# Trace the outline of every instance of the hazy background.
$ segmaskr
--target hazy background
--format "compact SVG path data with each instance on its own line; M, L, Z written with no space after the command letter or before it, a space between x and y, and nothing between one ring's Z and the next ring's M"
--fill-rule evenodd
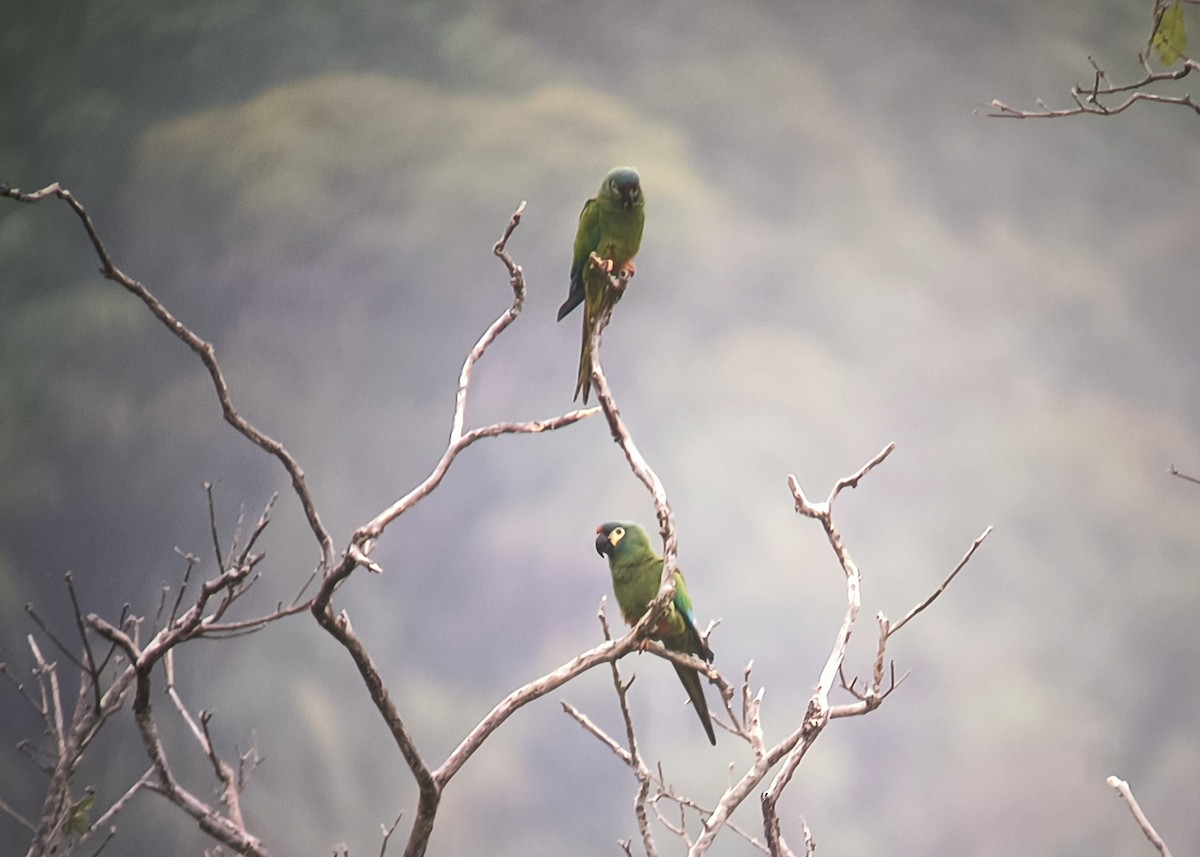
M1003 121L977 115L991 99L1063 106L1095 56L1117 81L1137 76L1150 2L703 3L657 0L579 4L538 1L325 4L85 2L11 4L0 32L0 180L29 190L59 179L88 205L117 262L215 346L242 413L297 455L336 543L427 474L444 448L461 358L510 298L505 271L489 250L519 201L529 208L509 247L530 281L526 311L479 365L468 422L548 417L571 407L580 322L557 323L578 209L613 164L636 164L649 202L638 274L605 339L605 366L626 420L668 489L699 618L723 620L711 643L730 678L753 657L769 741L796 725L843 613L844 581L817 525L793 514L787 472L818 497L894 439L898 451L837 507L848 545L864 571L864 609L848 667L869 670L876 609L896 618L931 591L988 523L997 530L945 597L893 641L891 653L912 678L874 715L831 725L782 802L785 833L797 844L803 814L825 855L1113 855L1151 852L1105 775L1125 776L1176 853L1200 850L1199 488L1167 475L1168 464L1200 474L1200 379L1196 343L1200 155L1193 112L1144 104L1113 120ZM161 583L177 584L184 565L173 548L211 557L203 481L214 481L223 535L282 491L251 613L292 598L318 557L282 469L226 426L201 365L130 296L96 276L97 260L66 206L4 204L0 218L0 657L27 676L27 600L70 636L62 574L74 570L86 608L114 620L124 602L153 617ZM596 523L618 517L653 523L652 507L598 418L544 437L506 437L470 448L438 491L389 529L375 554L386 575L356 574L336 597L373 653L425 757L435 765L503 694L599 641L595 607L611 584L591 544ZM265 759L244 799L249 825L279 854L378 853L378 824L415 809L412 782L345 654L304 614L248 640L190 645L179 654L187 703L210 710L225 754L256 739ZM559 710L566 699L615 732L620 724L607 672L599 669L514 716L448 787L430 854L619 854L615 840L636 835L628 770ZM728 736L710 749L667 664L630 657L641 745L679 790L710 806L750 754ZM128 809L106 854L199 853L210 842L161 798L147 793ZM0 797L36 818L41 779L12 745L40 728L12 686L0 688ZM147 765L127 715L78 778L111 802ZM211 797L211 772L161 696L155 697L184 784ZM23 853L24 832L0 818L0 851ZM726 834L714 854L753 853ZM736 816L757 831L757 799Z

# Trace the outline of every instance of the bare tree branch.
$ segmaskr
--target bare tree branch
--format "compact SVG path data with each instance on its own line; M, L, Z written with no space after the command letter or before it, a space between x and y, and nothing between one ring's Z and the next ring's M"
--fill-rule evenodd
M135 679L134 718L155 774L144 786L166 797L196 821L200 829L238 853L255 857L268 857L269 852L261 842L240 824L203 801L179 784L172 773L153 713L150 698L150 674L155 664L166 656L175 645L189 637L183 622L172 628L161 628L143 649L138 647L136 640L93 614L88 617L89 626L123 649L129 659ZM210 580L202 588L200 599L205 599L204 591L209 587ZM184 617L192 615L198 605L193 606ZM204 602L198 600L201 610Z
M596 413L596 408L575 410L548 420L517 423L499 423L464 432L466 404L474 367L494 340L517 318L523 308L526 292L523 269L513 261L507 250L507 242L520 222L525 206L523 201L510 218L504 232L492 250L508 269L514 295L512 305L491 324L469 352L460 373L448 447L430 475L421 484L389 506L355 532L354 542L366 556L370 555L370 541L378 538L389 524L437 487L458 453L477 440L502 434L517 433L538 433L567 426Z
M105 278L117 283L139 298L159 321L199 357L207 369L218 397L225 420L251 442L279 460L291 478L293 489L300 501L309 525L321 548L322 563L327 569L333 565L334 551L332 538L321 519L300 465L280 442L262 432L242 417L233 404L226 380L217 362L213 345L199 337L169 311L144 285L126 274L115 265L88 212L69 190L56 182L40 190L26 194L17 189L0 185L0 197L7 197L23 203L36 203L53 196L66 202L79 218L101 263L100 272Z
M611 677L626 730L628 764L633 771L638 782L634 803L634 810L645 853L649 857L656 857L657 853L655 842L650 827L646 809L652 778L652 773L645 763L638 748L632 713L628 703L628 692L635 678L623 682L616 660L610 662ZM611 635L604 611L604 606L606 599L602 599L598 613L598 617L606 641L611 641Z
M94 799L94 792L88 786L84 798L78 799L72 795L76 771L91 741L108 717L121 706L129 681L128 677L118 676L104 693L99 693L92 684L99 679L99 669L83 667L79 669L79 684L70 718L66 713L59 678L59 664L46 661L31 635L28 640L37 669L34 673L39 692L38 698L23 694L34 703L51 743L52 750L42 750L27 742L18 744L49 775L40 817L36 825L18 815L6 803L0 806L33 833L27 854L32 857L62 852L69 838L78 846L95 830L86 827L86 813ZM104 815L111 819L122 805L120 801ZM46 759L46 763L37 762L34 752Z
M1139 101L1185 106L1200 115L1200 104L1188 95L1174 96L1145 91L1147 87L1163 82L1180 80L1199 68L1200 64L1191 59L1184 59L1182 67L1173 71L1155 72L1151 70L1145 57L1139 56L1145 71L1145 76L1131 83L1116 85L1109 84L1105 71L1089 56L1094 71L1093 84L1089 87L1074 85L1069 92L1075 106L1061 109L1049 109L1039 99L1038 110L1020 110L998 100L991 101L987 115L994 118L1035 119L1061 118L1086 114L1104 116L1120 114ZM1108 100L1127 93L1127 97L1116 104L1109 104Z
M862 478L884 460L895 448L895 443L890 443L852 476L837 480L825 502L815 503L807 498L794 475L789 475L788 480L795 502L796 511L821 523L846 576L847 608L832 649L819 678L801 729L793 734L796 740L788 749L785 762L761 797L764 826L773 857L788 857L791 853L780 835L776 804L808 750L830 720L830 709L828 695L841 668L861 603L861 575L832 520L833 505L843 489L857 487Z
M931 595L909 611L901 621L893 626L882 612L877 613L879 632L876 652L870 682L861 690L857 688L857 679L847 682L843 670L839 665L839 679L841 686L858 701L850 704L832 706L829 713L830 719L862 715L874 710L908 677L907 672L897 680L895 672L895 664L891 661L889 671L890 679L887 689L883 689L886 647L891 637L917 615L928 607L942 594L973 555L992 530L990 525L971 545L955 567Z
M788 478L798 512L821 522L846 577L847 609L801 725L776 746L766 748L761 722L762 689L752 696L749 685L752 662L746 666L741 691L741 724L733 709L734 690L713 667L690 656L668 650L652 642L642 642L642 647L665 659L705 673L720 686L733 726L728 729L749 741L755 757L751 767L725 790L714 811L708 812L692 801L676 796L659 777L647 779L645 766L634 752L626 750L581 713L564 702L564 709L635 771L639 786L634 806L639 811L648 799L663 825L687 840L686 827L663 816L656 803L663 798L696 808L703 820L701 833L688 849L692 857L706 853L722 827L729 827L751 843L777 857L794 857L780 830L777 802L809 748L831 718L863 714L877 707L905 678L897 679L892 665L890 687L883 691L885 646L889 636L926 608L946 589L991 529L981 535L935 592L892 628L883 614L879 614L880 634L871 685L861 691L846 681L842 665L861 602L861 575L832 520L832 507L842 491L857 484L895 449L891 443L855 473L836 482L824 502L809 500L793 475ZM638 453L612 401L598 357L600 324L593 336L591 382L612 429L635 472L659 499L661 487ZM761 797L766 846L734 827L729 817L778 762L785 762ZM625 719L630 747L636 747L632 721L624 700L629 685L621 683L613 662L615 680ZM836 680L860 701L852 705L830 706L829 693ZM806 857L816 849L808 825L802 821ZM648 798L649 785L657 785L658 793ZM638 813L639 827L645 830L643 814ZM641 621L632 633L640 634ZM602 617L607 639L608 628Z
M178 695L174 679L174 650L179 644L208 635L212 629L229 631L216 621L247 588L243 585L260 558L243 554L238 563L231 563L216 576L202 582L187 609L180 613L187 580L198 559L185 554L188 563L185 578L166 622L157 628L143 647L139 639L140 619L125 619L126 610L122 609L122 621L116 626L91 613L85 625L123 651L129 663L101 699L100 711L106 715L115 710L131 683L135 687L133 713L144 748L151 763L150 775L134 788L147 788L163 795L195 820L200 828L223 844L241 854L267 855L267 848L246 828L240 807L240 791L245 781L244 763L249 756L258 757L253 752L241 758L238 772L218 757L208 730L209 715L201 711L198 724ZM161 661L165 664L167 693L211 764L221 787L218 794L229 812L225 815L181 786L173 776L154 716L150 696L152 670ZM299 611L287 609L253 620L260 626ZM268 523L265 510L251 542ZM83 733L87 741L95 734L98 724ZM219 542L213 544L218 558L222 553Z
M656 850L645 809L648 804L652 805L660 823L669 830L684 839L688 847L692 844L687 833L684 808L689 808L698 813L702 820L711 815L711 811L692 800L676 794L666 782L660 764L656 775L645 763L638 751L633 719L628 703L628 692L634 680L622 681L615 659L610 665L629 747L628 751L597 725L568 702L561 702L563 709L585 729L616 754L633 772L638 785L635 795L635 815L643 840L643 847L648 856L655 854ZM667 820L659 810L658 803L664 799L674 802L680 810L680 823L676 825ZM729 821L726 826L737 835L760 850L767 851L760 842ZM602 598L598 616L605 640L612 640L604 610L606 598ZM656 794L650 795L650 786L656 787Z
M209 373L225 418L241 435L282 462L321 551L317 592L302 602L307 582L291 604L259 618L223 621L227 610L259 579L255 567L264 557L251 551L270 520L273 495L243 547L241 513L227 550L223 550L211 484L207 484L209 529L218 572L189 592L191 572L201 561L181 551L188 566L172 603L164 586L158 615L142 642L142 618L127 617L127 606L115 626L93 614L84 618L68 576L83 653L77 658L30 609L41 630L80 671L80 690L70 719L63 704L57 664L46 661L31 635L38 694L23 691L44 721L55 750L48 755L51 783L39 822L34 826L0 801L0 807L34 832L33 854L49 853L72 809L71 781L88 743L133 689L133 715L151 768L84 833L84 838L98 833L137 792L147 788L168 798L219 843L215 851L267 856L267 847L247 829L239 799L259 756L253 748L240 756L236 771L217 754L209 729L210 713L192 714L176 690L174 651L182 643L202 637L251 633L271 622L305 610L346 650L417 784L418 803L404 853L416 857L425 853L445 786L483 744L515 711L598 665L608 662L626 729L627 749L566 702L563 709L628 765L638 782L634 810L646 857L657 857L648 811L689 846L690 855L704 854L724 827L776 857L794 857L782 833L776 805L809 748L832 718L867 712L899 685L892 665L890 687L883 692L886 640L940 596L991 530L986 530L936 591L893 626L879 613L880 636L869 687L846 681L842 663L861 603L861 576L832 521L832 506L843 489L854 487L895 448L890 444L852 476L837 481L825 502L809 502L794 476L788 476L798 512L821 522L846 576L847 609L801 724L770 749L762 736L762 689L751 695L749 663L744 670L739 714L734 708L735 689L710 665L647 640L672 597L677 559L676 525L663 483L642 455L618 409L600 363L600 345L608 314L592 328L590 378L599 407L573 410L547 420L497 423L466 429L466 410L474 369L494 341L521 314L526 294L524 274L506 248L522 217L524 202L516 209L492 251L507 266L513 303L488 326L465 358L459 375L448 444L430 475L355 531L339 559L297 461L280 442L260 432L236 411L212 345L192 332L140 283L116 268L85 207L57 183L30 194L0 185L0 196L31 204L52 196L65 201L81 221L101 264L101 273L139 298L155 317L200 358ZM438 487L458 455L475 441L504 434L531 434L565 427L601 411L631 470L651 494L664 547L661 587L646 612L626 636L614 640L600 607L605 641L507 694L485 715L435 769L425 761L389 695L379 670L344 610L335 614L332 597L359 565L377 573L383 570L370 556L386 527ZM674 790L641 756L627 697L633 680L623 681L616 661L637 647L706 675L719 688L731 725L718 724L748 741L754 762L724 793L712 812ZM176 781L150 699L153 670L161 660L166 674L166 693L213 768L221 806L206 802ZM762 796L765 845L732 824L731 814L782 760L783 764ZM100 678L115 651L129 659L103 691ZM831 707L828 697L836 679L858 702ZM98 665L87 637L98 633L110 646L108 656ZM1099 68L1091 102L1123 89L1103 87ZM701 816L700 836L691 842L688 809ZM801 819L806 857L815 849L808 825ZM401 818L383 829L382 856ZM623 291L626 280L610 276L610 287Z
M762 803L764 815L764 828L767 840L768 853L773 857L796 857L788 846L781 832L781 827L774 802L770 803L764 799Z
M371 698L418 785L418 806L404 853L408 857L423 855L433 828L442 789L480 745L512 712L593 666L624 653L635 645L633 638L589 651L549 674L507 695L462 741L435 772L430 770L388 693L379 672L361 640L357 637L345 612L335 616L332 605L333 593L358 565L380 574L383 569L370 558L376 541L389 524L438 487L457 455L476 441L505 434L536 433L565 427L597 413L597 408L575 410L545 421L501 422L465 431L465 413L474 368L491 344L520 314L526 295L524 272L507 251L507 244L523 215L525 203L520 203L492 250L508 269L514 301L488 328L467 355L460 373L448 445L437 465L425 480L356 530L340 563L327 569L310 608L318 623L347 650L355 664Z
M382 839L379 857L386 857L386 853L390 838L393 834L398 826L400 821L404 813L399 813L391 825L385 828L381 824L382 832Z
M166 690L168 695L199 745L202 753L208 758L221 787L218 796L227 807L230 820L235 826L245 829L240 803L240 786L244 778L236 773L231 766L219 757L214 746L208 726L211 716L210 712L201 711L197 722L180 697L175 684L174 649L169 649L163 658L166 675Z
M674 519L662 482L641 454L622 418L613 397L600 362L600 348L603 332L611 317L611 304L608 313L599 319L590 334L591 384L608 423L612 436L621 448L633 473L645 486L651 495L664 545L662 581L659 593L638 624L640 628L648 628L656 622L674 593L674 573L677 567L677 544ZM610 288L619 291L624 290L624 280L607 273ZM594 252L588 262L602 272L606 270Z
M628 765L632 762L629 752L586 715L570 703L564 700L560 704L565 713L577 721L583 729L591 734L616 755L623 762Z
M554 670L510 693L467 735L434 774L434 778L443 786L455 774L482 743L504 720L520 707L556 689L586 671L600 664L614 661L637 648L639 642L636 633L632 632L615 641L608 641L577 656Z
M702 821L712 815L712 810L691 799L676 793L665 781L660 764L658 774L650 772L650 782L657 790L655 794L648 797L648 802L653 805L661 823L677 835L687 838L686 827L669 822L657 808L657 804L664 799L673 802L682 809L687 808L696 812ZM608 748L631 769L635 767L630 753L589 718L568 702L562 701L561 705L564 711L574 719L587 731ZM752 846L765 853L769 850L763 843L729 819L723 826ZM757 712L757 702L761 702L761 695L756 701L753 711ZM632 682L622 683L627 691ZM758 737L761 744L761 729Z
M879 616L881 632L871 697L851 707L830 707L828 696L835 678L840 676L845 687L842 665L861 602L861 575L832 520L832 508L842 489L856 487L864 476L885 460L896 447L890 443L854 475L838 480L825 501L818 503L808 499L794 476L788 478L798 512L821 522L826 531L827 538L845 573L847 590L847 609L830 654L820 675L801 727L769 751L757 757L755 764L740 781L728 789L703 834L690 853L694 857L705 852L723 819L740 803L778 760L786 755L784 763L762 796L764 826L773 855L786 855L791 853L778 830L777 802L807 751L833 716L872 711L899 683L892 672L892 687L881 693L883 648L886 638L898 628L890 628L885 617ZM973 554L985 532L935 594L907 617L901 625L934 600ZM812 846L811 832L804 826L806 853Z
M1162 857L1172 857L1170 850L1144 813L1134 796L1127 782L1114 775L1107 778L1106 782L1115 789L1126 802L1138 824L1147 838L1159 852Z
M856 473L835 483L826 501L816 504L808 500L794 476L788 477L798 513L820 520L846 575L847 585L847 610L801 726L770 750L756 755L753 765L723 795L701 834L689 852L689 857L697 857L707 852L720 829L732 813L764 778L777 762L787 756L788 760L762 797L764 822L771 825L779 796L807 751L829 720L828 693L837 674L861 603L859 588L860 575L832 522L831 514L832 506L840 492L847 487L856 487L860 480L891 453L895 444L890 444ZM753 720L757 721L758 713L754 712Z
M100 817L105 824L140 788L147 787L164 794L198 820L199 826L239 853L266 854L260 843L245 831L236 802L236 786L227 765L222 778L233 821L225 818L174 783L152 716L149 701L150 672L159 659L170 658L174 645L205 634L254 580L248 577L262 556L249 556L249 546L234 567L223 561L209 486L210 526L220 575L203 583L189 610L179 615L195 559L185 554L188 566L165 626L159 626L144 649L139 642L140 620L131 621L132 636L126 633L126 607L116 627L90 615L85 623L70 575L66 578L82 646L82 661L71 653L30 607L30 613L43 632L81 672L80 691L70 725L64 716L56 666L45 661L32 638L29 643L39 666L38 680L42 695L41 711L55 747L47 795L30 854L53 852L64 828L74 828L78 821L66 815L72 811L70 784L83 753L104 723L121 706L130 686L136 686L134 714L152 763L151 775L141 779ZM0 196L32 204L53 196L67 203L81 222L100 261L102 275L138 297L161 323L198 355L208 371L226 419L243 436L279 460L291 476L294 489L321 548L324 568L332 564L332 542L320 519L298 463L283 446L248 423L234 407L213 348L172 315L146 287L117 268L85 207L66 189L56 183L30 194L0 185ZM118 647L128 655L130 663L101 693L101 673ZM88 639L87 628L103 635L112 645L103 663L97 664ZM255 621L257 627L285 615L279 612ZM267 523L266 511L249 543L253 543ZM225 594L207 614L209 602L222 590ZM164 588L159 617L165 607L167 592ZM90 835L99 829L98 822L84 833ZM112 835L111 831L98 850L103 850ZM181 714L188 713L175 695ZM236 534L229 553L235 553Z

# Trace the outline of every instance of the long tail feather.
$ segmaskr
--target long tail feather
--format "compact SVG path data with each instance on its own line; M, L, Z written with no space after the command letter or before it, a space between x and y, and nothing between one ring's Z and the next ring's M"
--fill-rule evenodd
M585 307L583 326L583 333L577 382L573 400L578 400L582 391L583 405L587 404L591 387L590 330L588 314Z
M699 675L696 671L673 663L675 669L704 728L710 743L715 746L716 742L714 731Z
M568 297L560 307L557 314L557 321L560 321L584 301L584 291L581 279L577 282L573 278L569 291Z

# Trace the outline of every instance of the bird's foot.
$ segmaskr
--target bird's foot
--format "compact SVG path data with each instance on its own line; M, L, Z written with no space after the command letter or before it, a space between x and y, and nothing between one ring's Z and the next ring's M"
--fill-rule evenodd
M633 260L627 260L621 267L617 274L617 275L621 280L626 281L633 278L636 272L636 269Z
M602 258L595 252L590 254L590 262L598 269L606 274L611 275L614 267L614 263L612 259Z

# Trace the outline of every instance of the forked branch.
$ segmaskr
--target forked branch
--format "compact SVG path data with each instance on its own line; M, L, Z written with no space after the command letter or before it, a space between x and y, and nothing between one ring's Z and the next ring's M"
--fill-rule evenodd
M574 410L544 421L501 422L466 430L466 409L475 368L493 342L516 320L524 305L527 290L523 271L508 252L507 243L522 219L525 203L520 203L492 250L508 270L513 297L510 306L486 329L467 356L460 371L448 445L432 471L421 483L389 505L355 531L341 560L326 571L310 608L318 623L350 654L371 698L418 785L418 804L404 853L409 857L424 855L433 828L443 788L484 741L516 710L596 665L626 652L636 643L632 638L585 652L568 663L508 694L480 721L436 770L425 761L386 689L379 670L344 611L335 615L332 604L333 594L359 565L379 574L383 569L371 557L378 539L390 524L437 488L460 452L479 440L506 434L535 434L569 426L598 412L596 408Z
M1051 119L1085 115L1108 116L1120 114L1139 102L1180 105L1200 114L1200 104L1187 93L1177 96L1151 91L1150 88L1162 83L1181 80L1200 67L1196 61L1184 58L1182 67L1171 71L1153 71L1143 55L1141 60L1145 73L1143 77L1130 83L1111 84L1106 73L1090 56L1089 61L1093 68L1093 80L1090 86L1074 85L1069 92L1074 106L1052 110L1039 98L1035 111L1015 108L999 100L991 100L986 116L996 118L1023 119Z

